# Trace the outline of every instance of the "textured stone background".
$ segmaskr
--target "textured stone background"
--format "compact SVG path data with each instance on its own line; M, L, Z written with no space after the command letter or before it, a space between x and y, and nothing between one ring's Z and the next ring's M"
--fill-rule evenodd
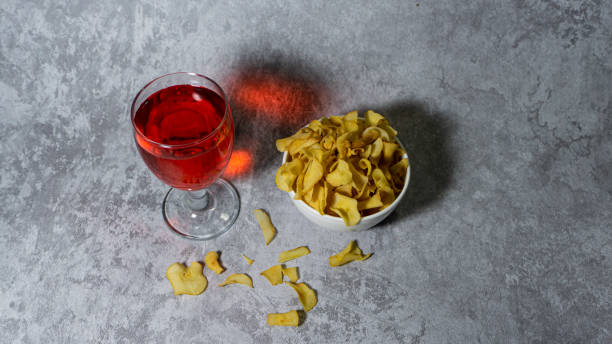
M305 3L198 1L1 1L0 14L0 342L269 343L308 342L429 343L612 343L612 7L608 1L398 1L394 2L314 1ZM237 151L253 160L248 169L227 174L242 197L242 210L234 229L214 241L194 244L171 235L163 223L159 206L167 187L153 177L136 153L127 110L135 93L157 75L180 70L201 72L217 79L230 94L237 124ZM374 108L390 117L408 148L414 170L409 193L397 211L377 229L359 234L329 233L308 223L274 184L274 173L281 160L272 143L317 116ZM257 273L272 264L281 250L309 244L312 254L297 261L304 279L318 291L319 303L300 328L268 328L265 314L300 307L292 289L270 286ZM250 273L257 288L214 287L223 278L207 273L211 286L202 296L174 296L163 272L172 262L200 260L208 249L219 249L229 271ZM376 252L370 260L336 269L327 267L326 257L356 238L365 252ZM256 207L269 209L280 234L267 248L250 212ZM242 261L242 252L256 260L251 268Z

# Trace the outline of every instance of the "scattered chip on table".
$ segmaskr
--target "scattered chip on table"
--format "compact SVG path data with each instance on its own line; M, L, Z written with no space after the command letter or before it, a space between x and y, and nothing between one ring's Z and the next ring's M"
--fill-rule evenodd
M274 313L268 314L267 319L267 324L271 326L299 326L299 313L295 310L293 310L285 313Z
M315 291L308 286L304 283L300 283L296 284L291 282L283 282L293 288L296 292L300 301L306 312L312 310L317 303L317 297Z
M263 276L273 285L281 284L283 282L282 275L282 269L281 265L275 265L259 274Z
M283 268L282 270L282 273L283 275L288 277L290 281L291 282L295 283L299 279L298 268L296 267L291 267L287 268Z
M169 280L175 295L185 294L192 295L197 295L202 293L206 289L208 282L206 278L203 274L203 266L198 262L194 262L188 267L180 263L174 263L167 268L166 275L167 279Z
M294 249L281 252L281 253L279 257L279 263L284 263L291 260L307 255L311 252L310 251L307 246L302 246Z
M329 257L329 262L330 266L335 267L343 265L356 260L362 261L367 259L373 254L371 253L364 255L355 241L351 240L347 246L343 250L336 254Z
M254 261L254 260L250 258L243 254L242 256L244 259L248 264L248 265L252 265Z
M220 265L219 260L218 262L219 257L218 253L215 251L209 251L205 256L204 261L206 266L210 269L218 274L221 274L225 269Z
M270 218L268 214L264 210L260 209L255 209L254 214L259 225L262 230L264 237L266 245L267 245L272 241L276 234L276 230L272 223Z
M253 288L253 286L252 279L247 275L243 273L236 273L238 274L233 274L229 276L228 277L224 282L217 286L222 287L231 284L241 284L251 287L249 288Z

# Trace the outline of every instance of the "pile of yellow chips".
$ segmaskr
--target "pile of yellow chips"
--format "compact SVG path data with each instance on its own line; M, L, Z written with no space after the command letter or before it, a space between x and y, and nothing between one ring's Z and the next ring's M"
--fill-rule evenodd
M405 152L395 140L397 133L383 116L370 110L365 113L365 118L359 118L356 110L341 116L332 116L313 121L293 135L276 141L276 146L279 151L288 153L287 161L276 172L276 183L279 189L289 192L295 192L294 199L301 200L320 213L340 217L344 220L346 226L352 226L360 222L361 217L373 214L389 206L396 198L403 188L409 163L407 158L403 158Z

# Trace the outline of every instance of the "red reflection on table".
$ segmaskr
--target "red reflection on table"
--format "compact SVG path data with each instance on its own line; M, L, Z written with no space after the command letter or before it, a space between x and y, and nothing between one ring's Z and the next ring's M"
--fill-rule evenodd
M302 123L305 117L310 117L320 106L320 96L318 91L310 83L293 80L283 76L259 73L255 75L251 75L247 77L240 77L233 83L235 87L234 92L235 96L234 101L240 106L248 111L252 111L265 116L277 123L290 124Z
M247 174L251 171L252 167L253 161L251 153L245 150L235 150L232 155L228 164L225 171L224 176L231 178L241 176Z

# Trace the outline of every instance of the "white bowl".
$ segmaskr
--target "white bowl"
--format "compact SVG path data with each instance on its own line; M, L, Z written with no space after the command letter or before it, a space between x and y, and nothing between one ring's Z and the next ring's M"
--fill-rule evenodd
M356 231L363 231L371 228L379 223L391 214L395 209L406 193L409 184L410 174L410 163L408 166L404 185L401 192L391 205L379 212L361 218L360 222L353 226L346 226L342 218L328 215L322 215L317 211L301 200L294 200L295 193L293 191L288 193L298 211L314 224L327 229L338 231L347 231L351 232ZM287 161L288 152L283 153L282 165ZM405 152L406 149L396 136L396 141ZM408 154L404 154L401 158L408 158Z

